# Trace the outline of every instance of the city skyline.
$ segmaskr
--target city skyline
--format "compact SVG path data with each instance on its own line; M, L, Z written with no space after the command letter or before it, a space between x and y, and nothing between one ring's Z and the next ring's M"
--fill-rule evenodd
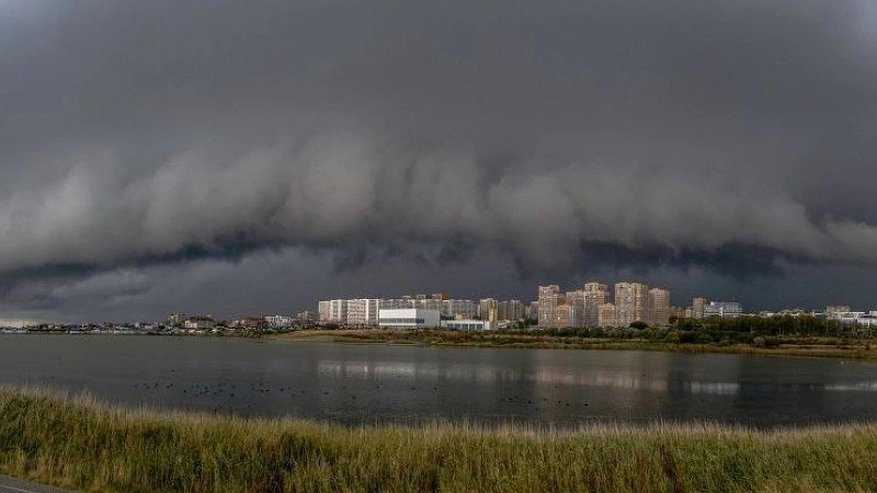
M280 1L226 2L157 0L79 5L53 0L2 0L0 15L0 320L155 319L178 309L220 314L290 311L324 297L447 290L469 297L524 298L535 285L579 286L591 278L664 286L683 299L707 292L719 299L737 299L752 310L783 306L816 307L837 302L866 307L877 304L877 141L877 8L872 1L767 0L762 2L675 1L665 5L646 0L570 2L563 0L508 5L494 1L429 3Z
M72 319L74 318L10 319L0 318L0 325L15 326L45 323L92 323L104 321L127 322L140 321L144 322L160 320L169 314L178 313L207 314L218 320L229 320L245 316L261 316L271 314L283 314L288 315L304 312L316 312L317 298L311 298L304 303L296 306L286 305L276 309L239 310L231 307L219 311L174 305L172 310L151 317L91 318ZM441 293L454 299L466 300L473 302L477 311L479 302L487 300L502 301L520 301L525 305L538 302L539 290L540 286L534 291L531 285L530 292L517 297L499 295L495 293L485 293L474 295L461 295L456 291L447 289L398 291L390 293L374 288L370 288L363 292L348 292L352 298L338 295L339 291L330 292L330 296L323 299L367 300L384 299L400 299L418 296L432 296L426 293ZM699 300L706 302L717 300L738 302L747 308L746 313L754 314L776 312L799 309L806 311L818 312L835 305L846 306L851 310L867 312L877 305L865 304L861 305L851 304L842 299L832 297L829 301L807 305L778 305L758 304L750 305L736 296L710 296L696 292L693 296L673 296L673 300L682 300L681 303L670 303L669 308L692 308L697 314ZM648 298L655 289L676 293L667 287L644 284L641 279L612 282L589 278L587 282L576 285L557 284L558 294L563 297L579 291L582 296L582 303L588 303L588 288L607 289L600 300L612 305L614 310L618 284L628 284L645 287L641 299ZM590 309L590 316L596 317L595 312L599 313L599 302ZM652 319L650 316L634 318ZM647 303L643 309L649 309Z

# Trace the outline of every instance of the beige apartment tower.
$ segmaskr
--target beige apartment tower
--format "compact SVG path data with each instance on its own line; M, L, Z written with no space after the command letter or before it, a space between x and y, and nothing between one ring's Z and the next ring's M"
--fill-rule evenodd
M577 290L566 293L566 301L570 306L570 316L569 327L585 327L584 313L585 315L586 293L582 290Z
M575 316L575 310L574 306L566 302L562 301L555 306L554 313L554 317L552 321L552 328L560 328L573 327Z
M616 322L618 327L628 327L632 322L637 321L648 322L648 286L639 283L624 282L615 284L615 294Z
M598 325L601 327L617 327L616 309L615 305L611 303L605 303L600 305L598 315Z
M538 326L544 328L551 328L555 327L555 309L561 300L560 289L558 285L549 285L547 286L539 286L538 291Z
M696 319L700 319L704 318L704 314L705 306L709 303L706 299L702 297L695 297L692 301L692 318Z
M589 327L594 327L602 325L600 322L600 312L601 306L607 302L608 289L606 285L598 282L589 282L584 285L584 292L585 296L583 320L584 326Z
M649 290L649 317L648 324L652 326L656 325L660 326L669 324L671 314L670 291L666 289L658 288L653 288Z

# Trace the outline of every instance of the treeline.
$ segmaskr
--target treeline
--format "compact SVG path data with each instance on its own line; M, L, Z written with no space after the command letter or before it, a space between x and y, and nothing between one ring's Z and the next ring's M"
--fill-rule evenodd
M688 331L699 330L729 332L744 332L764 336L780 336L784 335L797 336L831 336L835 337L862 332L866 334L871 331L858 331L856 327L846 327L837 320L830 320L826 318L807 315L793 316L786 315L769 317L749 316L734 318L727 318L713 317L699 320L683 319L676 322L675 326L677 330Z
M561 328L539 331L543 334L564 337L627 339L646 339L651 341L690 344L749 344L768 347L779 344L779 338L790 337L801 337L870 338L874 335L871 329L845 326L838 321L812 316L783 316L767 317L745 316L731 319L724 319L717 317L696 320L690 319L682 319L667 327L648 327L639 322L634 322L629 328Z

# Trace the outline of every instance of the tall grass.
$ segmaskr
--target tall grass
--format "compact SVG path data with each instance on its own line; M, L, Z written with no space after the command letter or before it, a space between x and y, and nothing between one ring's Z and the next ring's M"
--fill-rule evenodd
M877 425L827 427L764 431L704 425L631 427L617 426L591 426L572 431L545 431L511 426L491 429L460 425L346 427L296 419L255 420L192 414L124 410L108 407L87 398L8 388L0 390L0 470L5 473L72 489L121 492L172 491L218 492L423 491L478 492L482 491L633 492L877 491Z

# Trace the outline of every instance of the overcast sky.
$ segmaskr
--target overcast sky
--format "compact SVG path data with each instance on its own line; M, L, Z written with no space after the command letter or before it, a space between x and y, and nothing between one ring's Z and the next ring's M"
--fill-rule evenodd
M393 1L197 0L101 1L0 0L0 320L145 320L180 311L226 315L313 310L319 298L445 291L459 297L534 298L538 283L557 283L570 290L589 280L638 280L672 289L673 304L685 306L692 295L739 300L750 310L846 302L862 309L877 306L877 2L864 0Z

